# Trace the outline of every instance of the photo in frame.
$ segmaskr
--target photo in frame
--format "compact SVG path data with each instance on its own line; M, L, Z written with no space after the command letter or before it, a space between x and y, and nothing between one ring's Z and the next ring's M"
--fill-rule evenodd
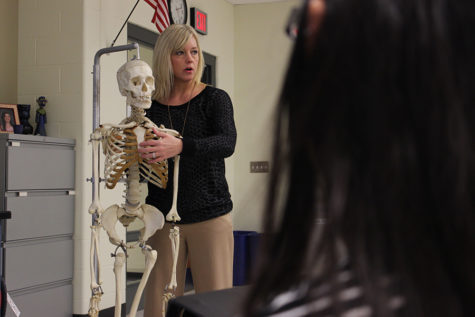
M20 123L17 106L16 104L0 104L0 133L14 133L15 130L14 127L20 124Z

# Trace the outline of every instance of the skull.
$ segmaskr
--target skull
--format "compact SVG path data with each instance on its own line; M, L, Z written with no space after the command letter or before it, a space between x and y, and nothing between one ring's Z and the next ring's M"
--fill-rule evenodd
M120 91L122 95L127 97L127 104L133 106L140 108L147 109L151 107L151 96L154 89L154 78L150 66L145 62L141 60L133 60L126 63L120 67L117 73L117 78Z

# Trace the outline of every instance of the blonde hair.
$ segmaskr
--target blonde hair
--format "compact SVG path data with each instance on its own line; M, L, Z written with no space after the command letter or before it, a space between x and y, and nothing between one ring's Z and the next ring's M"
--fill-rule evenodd
M174 81L174 77L173 68L171 62L171 55L176 51L182 49L192 36L193 36L197 44L199 59L195 75L193 80L196 84L200 83L204 67L204 60L201 48L199 43L197 34L192 27L182 24L172 24L163 32L159 36L155 44L153 55L153 66L152 68L155 81L155 91L152 97L155 100L167 100L173 87Z

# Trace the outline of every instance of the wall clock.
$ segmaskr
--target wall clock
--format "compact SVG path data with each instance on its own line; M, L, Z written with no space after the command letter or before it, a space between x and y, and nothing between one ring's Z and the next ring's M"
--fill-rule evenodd
M168 0L168 6L170 22L172 24L186 24L187 20L187 5L186 0Z

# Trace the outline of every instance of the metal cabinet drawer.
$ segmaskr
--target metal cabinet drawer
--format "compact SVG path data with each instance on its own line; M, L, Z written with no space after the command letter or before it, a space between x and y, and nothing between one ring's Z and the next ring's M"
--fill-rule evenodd
M63 235L72 235L74 228L74 196L66 194L68 192L44 192L40 193L26 193L28 196L20 196L6 197L6 210L12 211L12 218L8 220L6 235L6 241L21 239L28 239L46 236Z
M74 188L75 162L75 152L73 148L69 146L63 146L22 142L17 142L19 146L9 146L6 154L7 158L8 166L6 181L6 191L21 191L48 189L70 189Z
M71 237L58 237L49 239L40 239L31 241L11 242L6 242L5 257L5 276L9 291L21 289L34 286L72 278L73 274L73 242Z
M69 283L68 285L39 289L34 292L9 292L15 304L19 310L22 316L37 316L60 317L72 317L72 308L73 304L72 302L73 294L72 285ZM7 305L6 317L16 317L11 308Z

